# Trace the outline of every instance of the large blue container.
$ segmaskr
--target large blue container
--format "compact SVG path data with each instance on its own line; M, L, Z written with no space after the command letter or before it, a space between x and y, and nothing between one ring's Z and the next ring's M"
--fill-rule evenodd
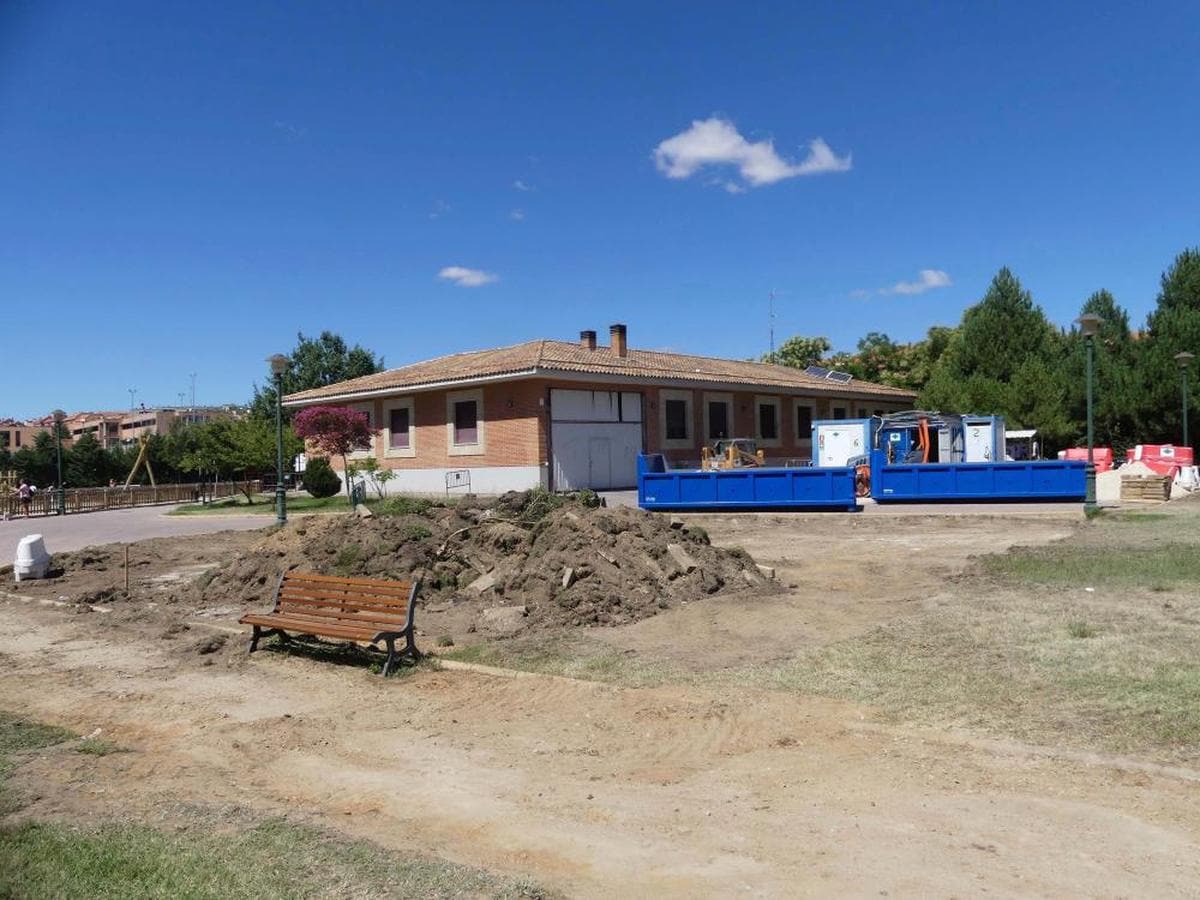
M638 502L642 508L656 510L831 510L854 511L858 509L855 493L855 470L850 467L813 468L761 468L755 467L710 471L694 469L669 470L662 454L640 454L638 460Z
M982 463L924 464L887 464L884 452L876 449L871 456L871 495L878 502L1023 501L1083 501L1085 494L1085 462L1072 460Z

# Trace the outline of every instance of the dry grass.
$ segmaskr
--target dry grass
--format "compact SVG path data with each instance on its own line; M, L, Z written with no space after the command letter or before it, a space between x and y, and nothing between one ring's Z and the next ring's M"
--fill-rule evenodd
M744 676L785 689L842 697L872 703L891 720L959 726L1036 741L1148 754L1169 759L1200 759L1200 544L1198 506L1187 504L1153 515L1124 514L1091 522L1071 539L1040 549L1022 549L982 560L977 569L912 615L875 628L857 638L810 651L783 667L749 673Z

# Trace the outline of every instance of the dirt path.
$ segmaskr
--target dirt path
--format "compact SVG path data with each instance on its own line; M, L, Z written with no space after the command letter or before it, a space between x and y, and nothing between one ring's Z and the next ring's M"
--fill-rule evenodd
M268 810L305 808L337 828L399 848L420 848L462 862L535 876L578 896L968 895L1188 896L1200 880L1200 775L1113 761L1073 758L1038 749L869 725L865 709L752 689L729 694L694 688L623 689L547 678L509 679L463 672L428 672L386 682L359 670L271 654L208 667L180 658L169 643L151 644L93 627L95 616L72 616L36 604L0 603L0 685L6 705L85 732L97 727L136 752L99 759L103 779L82 785L70 770L37 773L64 790L45 791L29 815L138 809L153 814L168 797L182 802L250 804Z

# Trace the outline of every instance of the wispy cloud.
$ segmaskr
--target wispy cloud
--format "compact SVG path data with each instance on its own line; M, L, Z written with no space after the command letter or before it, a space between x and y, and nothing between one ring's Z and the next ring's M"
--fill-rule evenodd
M285 121L277 119L273 121L272 126L275 130L282 133L289 139L296 140L307 136L307 129Z
M900 281L890 287L881 289L877 292L884 295L919 295L933 289L951 286L953 282L948 273L943 270L931 269L921 269L915 281Z
M731 121L715 116L705 120L695 120L688 129L661 142L654 150L655 163L660 172L670 179L686 179L708 166L733 166L748 185L755 187L771 184L794 177L849 171L852 164L851 154L839 157L822 138L816 138L809 143L807 157L799 162L792 162L779 155L770 139L752 142L743 137ZM739 192L743 187L736 182L722 181L722 187L731 192Z
M434 203L429 214L429 219L437 219L452 212L453 207L447 202L438 198Z
M493 273L459 266L449 266L439 270L438 279L449 281L459 287L480 287L498 281L499 277Z
M534 189L531 185L520 179L518 179L513 182L512 187L516 190L523 192L528 192Z
M510 211L509 218L514 221L520 222L525 220L526 214L524 210L519 208L517 208Z

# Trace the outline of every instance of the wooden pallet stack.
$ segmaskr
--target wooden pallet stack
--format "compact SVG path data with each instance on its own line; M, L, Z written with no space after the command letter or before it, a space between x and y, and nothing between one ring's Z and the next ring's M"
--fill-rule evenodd
M1170 499L1172 477L1166 476L1143 474L1126 474L1121 476L1120 497L1121 501L1166 501Z

